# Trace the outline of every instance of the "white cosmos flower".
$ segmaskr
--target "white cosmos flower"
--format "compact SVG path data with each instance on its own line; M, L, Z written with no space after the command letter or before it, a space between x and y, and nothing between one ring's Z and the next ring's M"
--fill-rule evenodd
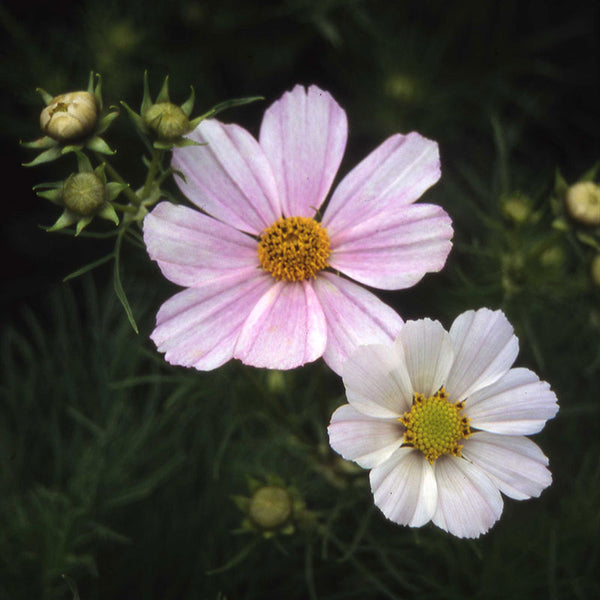
M557 400L549 385L527 368L511 368L518 353L518 340L503 312L484 309L462 313L447 333L439 322L428 319L407 322L391 345L361 345L343 365L343 378L349 403L338 408L333 415L328 430L331 447L344 457L370 470L370 481L375 503L387 518L397 523L417 527L431 521L439 527L459 537L477 537L488 530L500 517L503 506L502 494L519 500L538 496L552 481L547 459L538 446L524 436L538 432L558 411Z

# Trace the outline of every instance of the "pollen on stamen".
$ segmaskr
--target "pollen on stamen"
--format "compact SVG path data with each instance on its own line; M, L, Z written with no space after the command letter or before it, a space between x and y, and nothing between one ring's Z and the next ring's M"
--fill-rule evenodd
M309 279L328 266L327 259L330 254L330 248L329 237L325 228L312 218L302 217L288 217L279 219L262 233L258 245L258 256L261 267L276 279L292 282Z
M406 428L404 435L404 445L420 450L428 461L433 464L437 458L445 454L456 456L461 456L462 440L471 436L470 420L462 415L464 402L451 403L445 390L442 386L433 396L426 397L422 394L415 393L413 397L413 406L399 420Z

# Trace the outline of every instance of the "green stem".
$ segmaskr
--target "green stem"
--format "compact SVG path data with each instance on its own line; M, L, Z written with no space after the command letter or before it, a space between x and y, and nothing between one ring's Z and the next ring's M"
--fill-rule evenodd
M163 157L164 151L156 149L153 150L151 163L149 169L143 189L141 197L143 199L147 197L150 193L151 188L156 178Z

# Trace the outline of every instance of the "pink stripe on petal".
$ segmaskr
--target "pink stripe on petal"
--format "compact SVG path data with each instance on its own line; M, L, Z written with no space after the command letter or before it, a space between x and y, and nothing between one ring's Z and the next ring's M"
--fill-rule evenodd
M502 311L493 311L485 307L476 311L467 311L458 316L453 323L449 332L453 342L455 353L455 360L446 384L446 389L453 401L460 401L484 387L493 383L508 372L518 354L518 342L511 325Z
M392 136L385 141L344 177L335 191L325 211L322 222L334 238L340 233L393 207L398 208L413 203L440 178L440 167L438 144L414 132L405 136L398 134Z
M200 288L190 288L175 295L162 305L157 316L157 325L151 336L159 351L165 353L165 358L169 363L204 370L211 370L230 360L233 355L233 349L244 321L254 306L272 284L272 277L255 270L249 270L243 273L235 273L218 281L211 285Z
M435 272L441 270L452 247L451 240L453 233L451 220L442 208L427 204L417 204L383 211L367 221L359 221L355 226L344 230L330 238L332 251L329 261L331 266L358 281L367 285L382 289L400 289L412 286L428 272Z
M493 384L475 392L466 400L464 412L470 419L473 427L494 433L508 435L525 435L539 432L544 426L545 422L555 416L558 410L557 398L547 382L541 381L536 374L526 368L514 368Z
M373 468L387 459L401 444L403 440L402 428L396 419L376 419L362 414L347 404L338 408L333 414L328 428L329 442L332 448L345 459L354 461L364 468Z
M268 160L259 144L245 129L233 124L225 125L216 120L210 119L201 122L187 137L205 145L174 148L172 167L185 175L186 183L176 176L175 180L186 197L197 206L215 218L240 230L257 235L281 216L281 210L275 180Z
M334 372L341 374L344 361L359 345L376 344L388 344L396 337L402 326L403 322L399 315L370 292L356 284L331 273L321 272L317 277L314 286L322 306L327 323L327 345L323 358Z
M257 242L251 237L196 210L162 201L144 220L144 240L150 257L158 262L160 268L166 278L180 285L189 287L200 286L238 270L258 267Z
M269 107L265 113L261 127L259 140L273 168L285 217L298 216L313 217L328 193L341 161L347 140L347 123L346 114L329 93L313 85L306 90L303 86L297 85Z
M315 360L321 356L325 348L327 335L324 315L311 283L304 281L295 283L277 282L267 291L254 307L244 324L234 351L234 357L251 366L275 369L291 369Z
M432 467L419 451L409 448L399 448L383 463L375 467L370 473L370 481L375 503L387 518L399 524L419 527L430 521L436 509L437 503L437 486Z
M497 435L484 432L475 432L471 438L465 440L462 455L483 470L504 494L514 499L520 500L540 496L541 492L552 483L552 477L550 472L547 468L548 460L538 446L526 437Z
M438 488L438 502L437 509L433 517L433 522L442 529L458 537L465 538L475 538L488 531L501 515L503 507L503 502L498 488L482 470L463 459L449 456L442 456L434 463L434 470Z

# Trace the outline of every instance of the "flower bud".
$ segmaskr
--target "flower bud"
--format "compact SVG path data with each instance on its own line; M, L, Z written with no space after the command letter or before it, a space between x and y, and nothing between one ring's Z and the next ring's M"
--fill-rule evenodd
M254 525L260 529L269 531L283 527L288 522L292 515L293 507L293 503L292 498L288 491L281 487L269 486L265 486L258 489L254 494L251 500L249 508L249 516Z
M594 258L592 259L590 271L591 277L595 285L600 286L600 254L596 254Z
M94 172L82 172L73 174L64 182L62 199L65 207L77 215L85 217L92 215L104 204L106 197L106 189L103 181Z
M518 225L523 224L530 218L532 212L531 199L521 194L517 193L512 195L501 198L501 206L502 212L506 219Z
M42 131L50 137L61 142L69 142L79 140L91 132L95 127L98 115L98 108L94 95L86 91L80 91L58 95L42 111L40 115L40 123Z
M174 141L190 131L191 127L188 117L180 107L169 102L162 102L151 105L143 116L146 125L153 129L161 140L170 141Z
M565 200L567 210L570 216L575 220L585 225L596 226L600 226L600 186L590 181L586 181L577 183L569 187L566 193Z

